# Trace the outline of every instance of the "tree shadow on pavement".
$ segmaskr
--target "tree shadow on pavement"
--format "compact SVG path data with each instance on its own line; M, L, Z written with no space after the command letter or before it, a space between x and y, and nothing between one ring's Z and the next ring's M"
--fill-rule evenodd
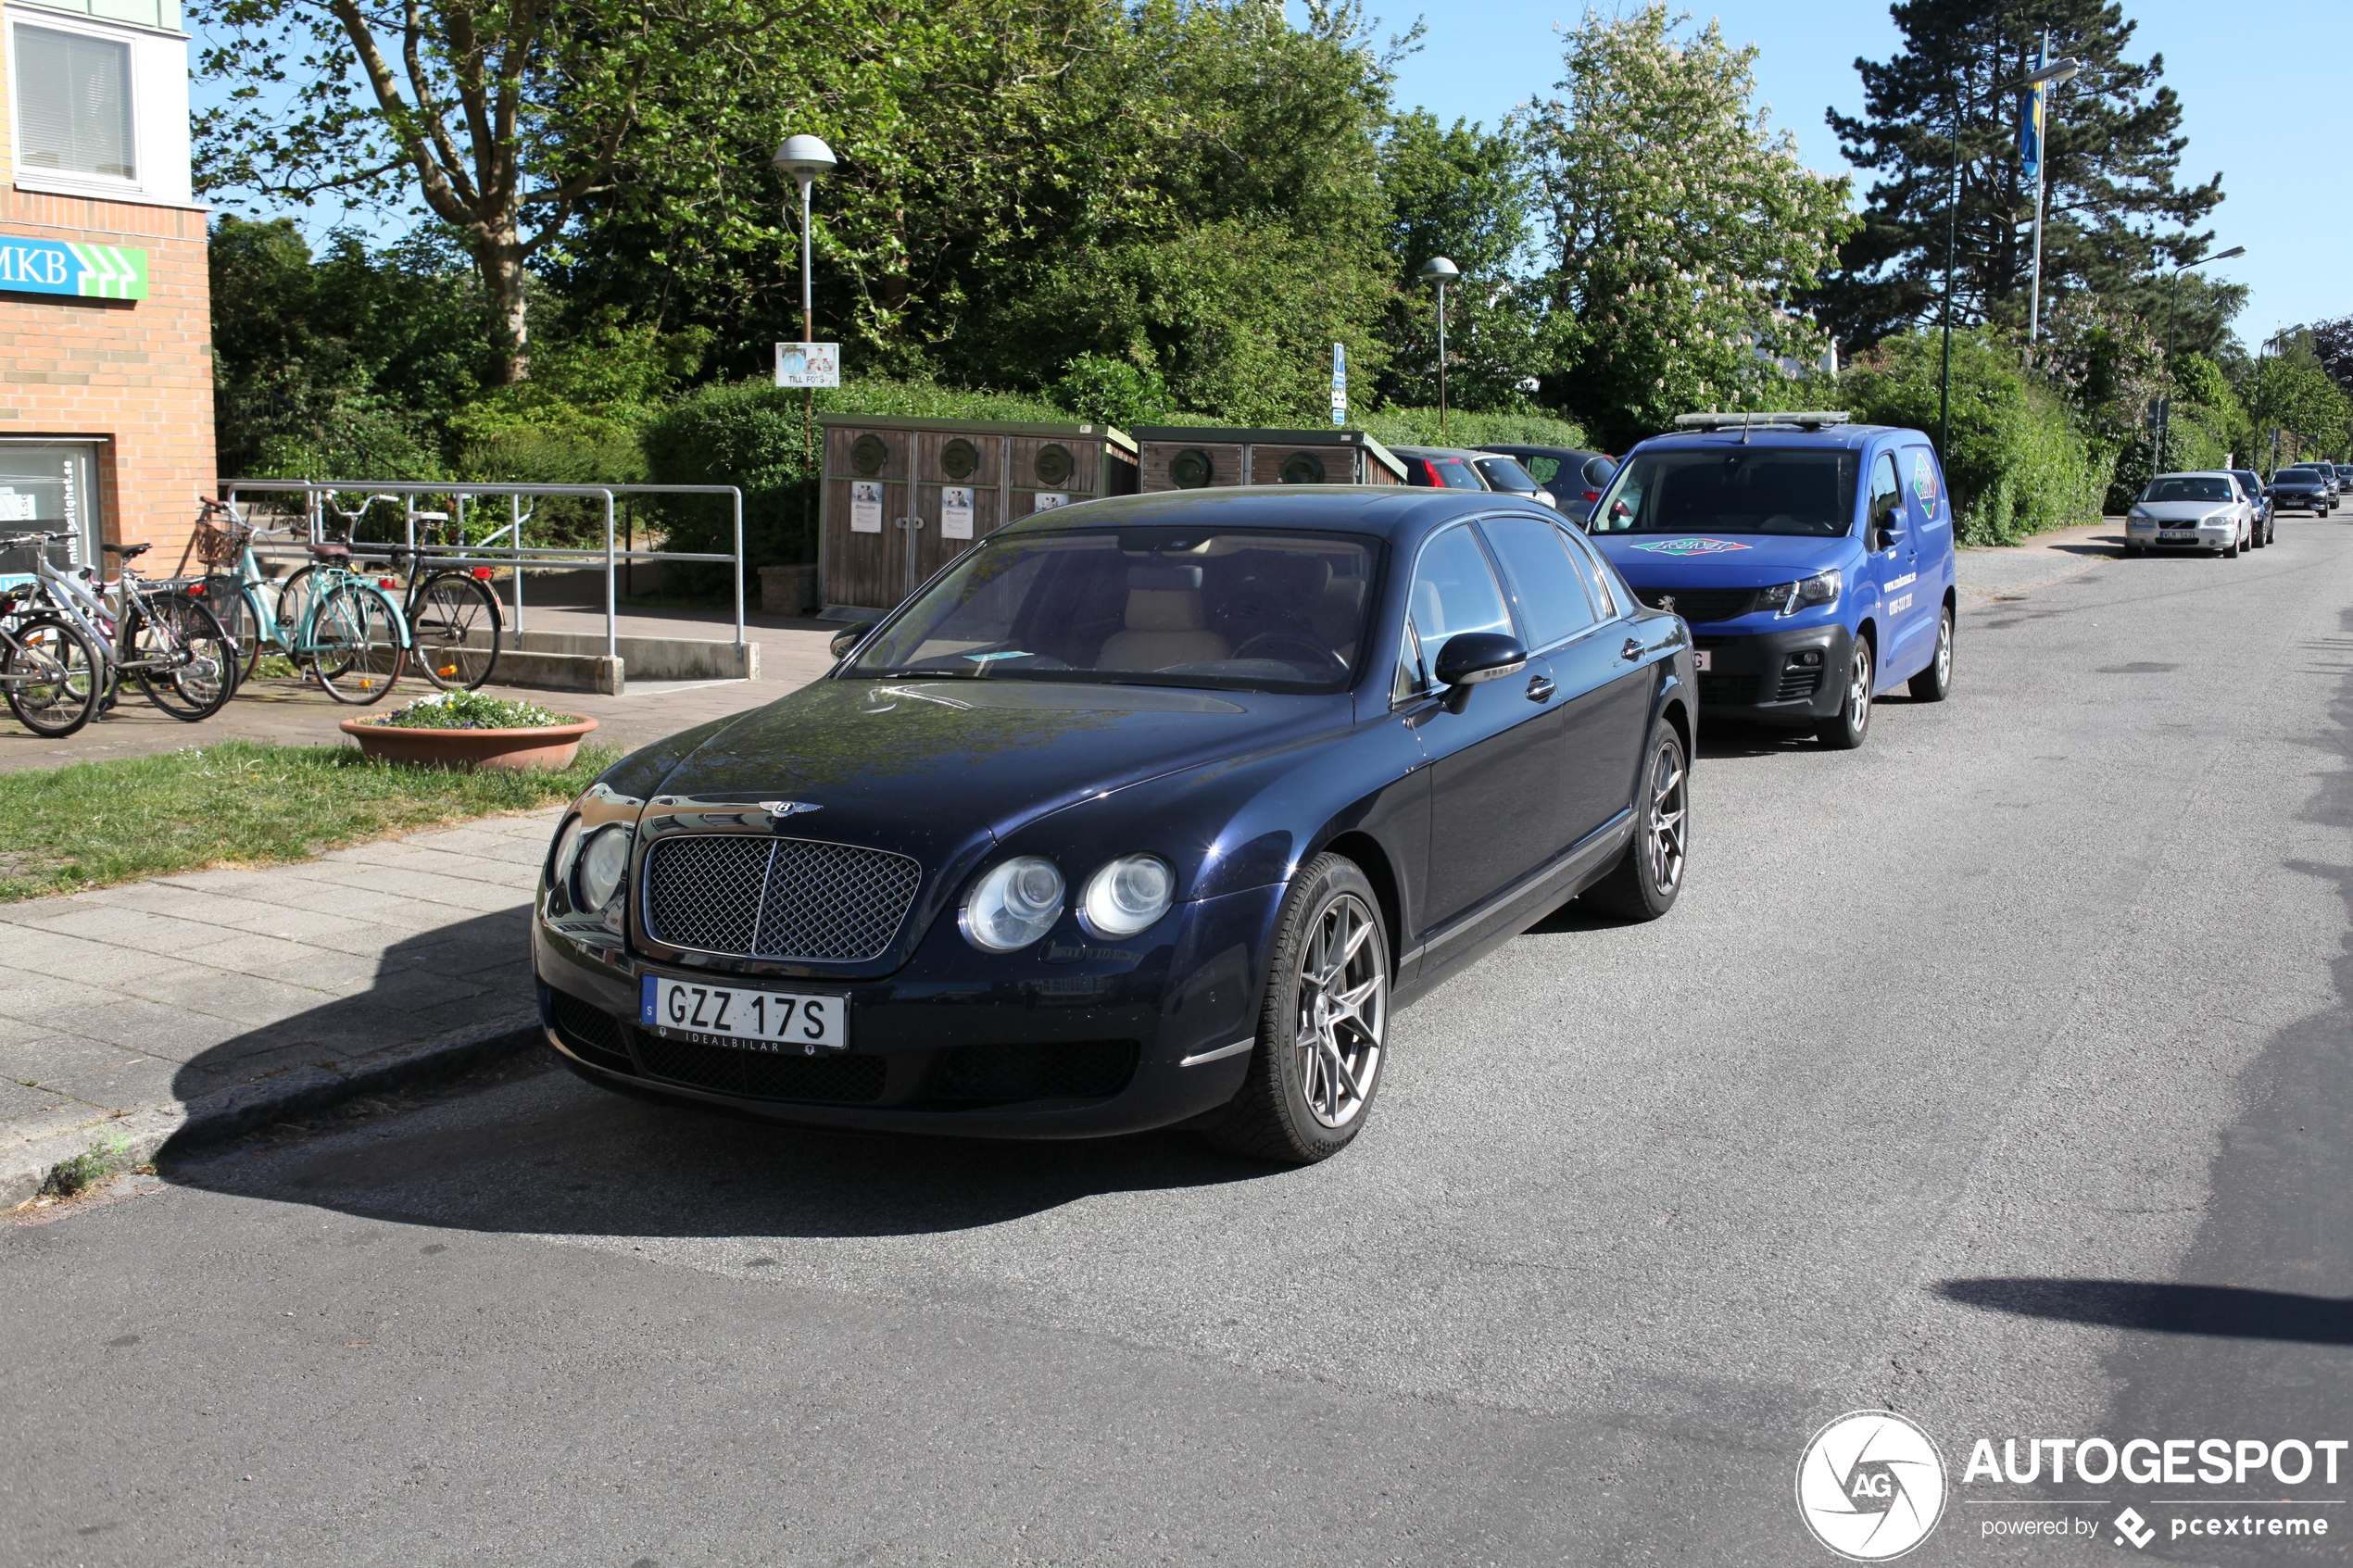
M2353 1299L2235 1286L2055 1278L1989 1278L1948 1280L1937 1285L1938 1293L1956 1303L2015 1315L2162 1334L2353 1346Z
M666 1236L882 1236L947 1231L993 1224L1101 1194L1221 1184L1277 1174L1277 1168L1224 1155L1191 1135L1168 1132L1100 1140L1019 1142L817 1130L710 1109L615 1095L562 1073L541 1043L470 1080L429 1089L392 1087L309 1126L285 1126L351 1094L321 1062L418 1037L417 1016L511 1010L530 984L520 914L505 911L422 935L385 950L375 986L215 1047L181 1070L182 1093L236 1094L256 1071L310 1072L322 1083L310 1106L273 1104L243 1144L165 1151L164 1173L180 1184L413 1223L500 1232Z

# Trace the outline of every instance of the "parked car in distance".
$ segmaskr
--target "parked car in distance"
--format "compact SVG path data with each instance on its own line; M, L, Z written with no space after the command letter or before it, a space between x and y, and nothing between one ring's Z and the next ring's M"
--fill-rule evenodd
M2243 549L2252 549L2254 508L2229 472L2221 470L2162 474L2155 476L2127 513L2126 556L2170 550L2196 550L2235 559Z
M1683 884L1695 709L1689 635L1679 619L1641 607L1580 533L1534 503L1491 494L1267 486L1118 496L1019 519L967 550L880 624L841 633L829 674L764 708L714 721L640 750L606 771L566 812L543 867L531 926L544 1032L566 1065L601 1085L804 1123L953 1135L1079 1137L1190 1123L1227 1148L1282 1162L1322 1160L1355 1136L1376 1098L1392 1012L1575 897L1632 920L1666 914Z
M1496 443L1484 449L1517 458L1538 483L1546 486L1566 516L1580 521L1586 519L1616 471L1617 460L1607 454L1585 449Z
M1558 502L1551 492L1539 484L1517 458L1505 455L1479 453L1470 460L1491 491L1516 495L1557 509Z
M1941 701L1951 688L1957 604L1952 516L1942 470L1926 436L1915 430L1849 424L1845 413L1682 415L1677 433L1646 439L1627 453L1587 529L1645 604L1677 611L1693 627L1695 667L1703 709L1767 723L1811 727L1826 746L1852 749L1865 741L1874 697L1906 682L1916 700Z
M2297 465L2283 468L2275 471L2265 491L2275 514L2292 508L2325 517L2333 510L2333 504L2326 480L2313 468Z
M2267 546L2276 539L2276 516L2269 495L2259 474L2251 470L2228 470L2255 511L2255 542L2258 548Z
M1409 485L1462 490L1484 490L1491 487L1475 464L1479 453L1466 449L1416 446L1394 446L1389 450L1404 461Z
M2353 464L2337 463L2330 465L2331 472L2335 480L2337 494L2341 496L2347 488L2353 488Z

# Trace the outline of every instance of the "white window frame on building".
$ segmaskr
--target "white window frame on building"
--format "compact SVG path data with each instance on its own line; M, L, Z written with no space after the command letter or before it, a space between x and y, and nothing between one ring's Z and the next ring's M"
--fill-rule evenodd
M98 546L104 536L97 488L103 441L44 437L0 437L0 533L70 531L74 536L68 548L73 564L91 564L99 560Z
M176 3L157 0L155 27L89 15L71 0L11 4L0 10L0 28L5 26L13 183L18 190L157 205L193 206L187 75L187 34L179 31ZM124 51L131 174L125 176L31 164L26 132L25 51L19 40L28 30L114 45Z

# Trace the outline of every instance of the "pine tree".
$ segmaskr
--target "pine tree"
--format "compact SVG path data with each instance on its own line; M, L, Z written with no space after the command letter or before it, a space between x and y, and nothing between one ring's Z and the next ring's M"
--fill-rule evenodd
M1851 352L1940 312L1957 122L1961 189L1953 285L1956 323L1994 320L2024 325L2032 259L2032 182L2023 178L2018 151L2019 94L2003 89L2032 70L2045 29L2054 58L2071 56L2086 63L2082 73L2052 94L2044 156L2047 191L2043 267L2045 306L2074 290L2091 293L2112 309L2167 309L2153 271L2202 255L2212 235L2191 232L2222 199L2220 176L2192 186L2177 182L2183 149L2179 97L2161 83L2162 56L2137 64L2126 57L2135 28L2119 5L2094 0L1906 0L1891 7L1905 46L1887 62L1856 61L1866 91L1863 116L1827 115L1849 161L1877 173L1861 228L1842 248L1839 266L1812 300L1818 318ZM2184 290L2185 345L2210 350L2243 293L2222 286L2199 292L2195 322Z

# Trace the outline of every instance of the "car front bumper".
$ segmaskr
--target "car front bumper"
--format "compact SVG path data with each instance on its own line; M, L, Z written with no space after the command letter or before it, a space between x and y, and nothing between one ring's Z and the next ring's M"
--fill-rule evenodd
M592 1081L791 1123L952 1135L1067 1138L1133 1133L1181 1122L1230 1101L1248 1072L1273 924L1284 888L1271 885L1183 905L1133 944L1114 947L1085 936L1071 920L1034 948L1013 955L986 955L964 942L951 913L938 921L900 971L884 979L832 982L794 973L706 972L594 947L534 919L534 956L543 1031L553 1050ZM846 1051L800 1056L669 1037L641 1022L639 997L648 972L747 988L844 996L849 1028Z
M2240 535L2241 530L2237 523L2184 525L2135 521L2128 522L2127 540L2132 546L2155 550L2211 551L2227 548Z
M1768 722L1808 724L1837 714L1843 702L1853 636L1842 623L1831 622L1742 635L1693 630L1693 647L1707 658L1707 668L1697 673L1702 708L1723 716Z

